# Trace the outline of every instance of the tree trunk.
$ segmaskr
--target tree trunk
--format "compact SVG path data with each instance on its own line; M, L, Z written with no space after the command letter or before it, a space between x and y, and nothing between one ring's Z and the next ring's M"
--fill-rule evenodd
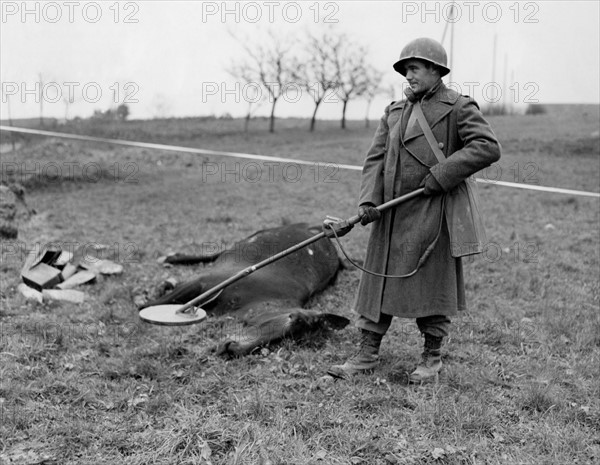
M249 123L251 119L253 110L253 103L255 102L249 101L248 103L247 112L244 123L244 133L247 133L249 129Z
M313 132L315 128L316 120L316 116L321 100L317 101L319 102L315 102L315 107L312 116L310 126L310 132Z
M274 98L273 101L270 117L269 132L273 133L274 132L275 114L275 107L277 102L277 98Z
M344 100L343 103L343 107L341 123L341 127L342 129L346 129L346 115L345 117L348 100Z
M368 128L370 127L369 112L372 100L370 98L367 102L367 106L365 120L365 127Z

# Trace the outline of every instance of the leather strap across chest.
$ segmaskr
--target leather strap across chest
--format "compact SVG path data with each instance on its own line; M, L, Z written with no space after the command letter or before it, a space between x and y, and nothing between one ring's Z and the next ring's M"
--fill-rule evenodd
M413 119L413 114L420 125L425 137L433 152L440 163L444 161L445 157L439 146L437 141L423 113L421 105L419 101L418 101L413 104L413 109L409 121Z

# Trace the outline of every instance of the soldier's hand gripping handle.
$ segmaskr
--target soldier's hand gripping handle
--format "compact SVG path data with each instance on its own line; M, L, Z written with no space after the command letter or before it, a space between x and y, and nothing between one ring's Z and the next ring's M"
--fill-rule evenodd
M337 237L341 237L345 235L352 230L353 226L348 220L344 220L340 218L329 216L327 216L323 223L323 231L328 234L328 238L332 236L331 232L334 231Z
M370 223L378 220L381 216L381 212L372 204L368 203L360 206L359 205L358 214L361 224L364 226Z

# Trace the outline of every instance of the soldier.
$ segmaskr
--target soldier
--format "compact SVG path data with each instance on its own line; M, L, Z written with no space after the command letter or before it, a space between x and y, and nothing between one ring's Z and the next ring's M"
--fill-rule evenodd
M359 352L340 365L333 365L327 372L334 377L347 378L355 373L373 369L378 365L380 344L394 317L414 318L424 339L424 348L421 361L410 377L411 382L419 382L433 378L442 369L441 350L443 338L448 336L450 318L466 308L461 256L481 252L485 239L477 205L476 186L471 176L500 159L500 146L490 126L481 113L475 101L446 87L441 78L449 73L446 52L440 43L428 38L418 38L404 47L393 68L406 78L410 87L405 90L406 99L389 105L380 121L363 166L358 212L363 226L373 221L364 267L375 274L363 272L354 309L359 315L356 325L362 334ZM382 213L374 207L413 190L424 187L423 194Z

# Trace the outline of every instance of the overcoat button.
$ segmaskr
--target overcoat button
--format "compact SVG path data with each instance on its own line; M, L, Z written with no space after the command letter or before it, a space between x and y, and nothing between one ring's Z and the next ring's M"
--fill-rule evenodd
M441 142L439 142L438 145L439 148L442 149L444 148L444 144Z

